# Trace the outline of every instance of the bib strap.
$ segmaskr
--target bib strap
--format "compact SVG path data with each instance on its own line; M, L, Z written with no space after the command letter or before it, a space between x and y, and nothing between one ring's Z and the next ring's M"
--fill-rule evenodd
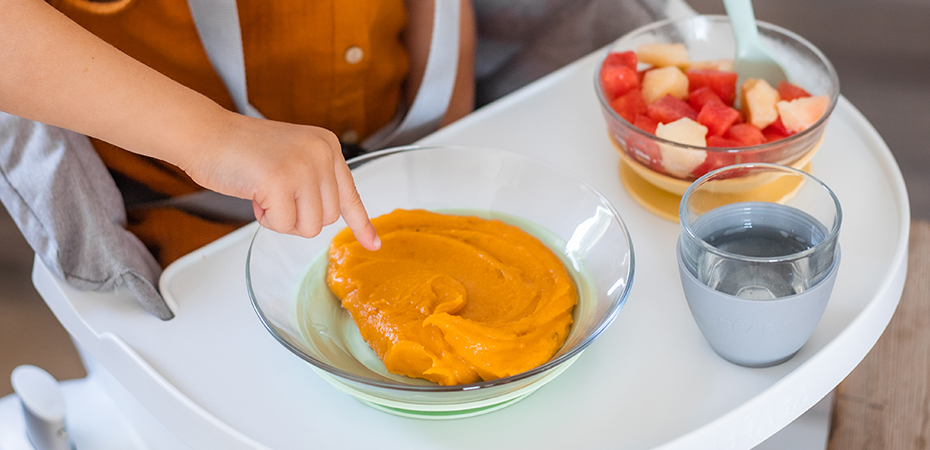
M430 47L422 81L412 104L399 124L391 123L368 138L361 146L367 150L374 150L391 146L403 145L411 143L438 129L442 119L448 108L454 86L458 66L459 52L459 18L461 13L459 0L434 0L434 17Z
M240 113L257 118L264 118L248 101L241 31L236 0L187 0L203 46L211 63L223 81Z

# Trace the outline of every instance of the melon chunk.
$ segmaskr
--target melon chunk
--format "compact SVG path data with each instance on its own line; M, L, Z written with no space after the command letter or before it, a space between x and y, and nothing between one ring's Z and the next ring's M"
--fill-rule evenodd
M799 98L789 101L780 101L775 104L783 124L786 129L795 132L799 132L808 128L818 121L825 113L829 106L830 100L828 96L818 96L814 97L805 97Z
M636 51L639 62L649 64L659 68L663 67L674 66L684 69L688 66L689 60L687 50L684 44L680 43L656 43L654 44L644 44L639 46Z
M706 156L704 151L676 147L668 144L660 144L661 161L665 169L669 174L679 178L687 178L693 170L703 162ZM706 147L705 137L707 133L707 127L689 118L685 117L668 124L658 124L655 135L670 141L692 146L701 147Z
M779 116L776 104L780 99L779 92L764 80L750 78L745 81L741 87L741 106L743 111L746 116L746 121L761 129L765 128L776 120Z
M677 67L670 66L651 70L645 72L641 85L641 90L647 105L650 105L663 97L667 94L679 99L685 98L688 93L688 77Z

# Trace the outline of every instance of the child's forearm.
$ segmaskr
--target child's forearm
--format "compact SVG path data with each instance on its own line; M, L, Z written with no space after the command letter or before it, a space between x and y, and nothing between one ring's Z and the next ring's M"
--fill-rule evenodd
M85 30L41 0L0 0L0 85L0 110L26 118L69 129L104 140L138 153L168 161L185 169L190 162L191 154L212 133L204 133L206 127L219 127L227 113L219 105L129 57Z
M342 216L362 245L373 251L381 245L355 188L352 176L342 156L340 143L332 132L321 128L254 119L227 111L206 97L141 64L97 38L41 0L0 0L0 110L102 139L133 152L165 160L182 168L197 183L216 192L252 200L258 222L278 232L312 237Z

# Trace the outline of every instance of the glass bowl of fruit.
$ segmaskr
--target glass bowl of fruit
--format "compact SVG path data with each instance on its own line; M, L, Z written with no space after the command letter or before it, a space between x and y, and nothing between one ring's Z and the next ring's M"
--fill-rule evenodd
M704 15L656 22L628 33L609 46L595 72L595 88L611 140L621 155L620 173L624 186L637 201L662 217L677 221L677 208L681 196L693 180L710 171L732 164L759 162L788 165L810 172L810 160L819 147L829 117L839 97L839 82L835 69L822 52L798 35L773 25L758 21L760 39L781 64L789 78L778 83L742 77L732 69L736 46L728 17Z

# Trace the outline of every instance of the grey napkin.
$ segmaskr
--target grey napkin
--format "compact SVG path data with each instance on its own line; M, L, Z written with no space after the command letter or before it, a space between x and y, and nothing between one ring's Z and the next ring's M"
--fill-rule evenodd
M126 213L120 192L87 137L67 130L31 121L0 112L0 199L39 258L53 273L73 286L82 290L105 291L124 288L132 292L146 310L164 320L172 319L173 314L156 288L161 271L160 266L139 239L125 229Z

